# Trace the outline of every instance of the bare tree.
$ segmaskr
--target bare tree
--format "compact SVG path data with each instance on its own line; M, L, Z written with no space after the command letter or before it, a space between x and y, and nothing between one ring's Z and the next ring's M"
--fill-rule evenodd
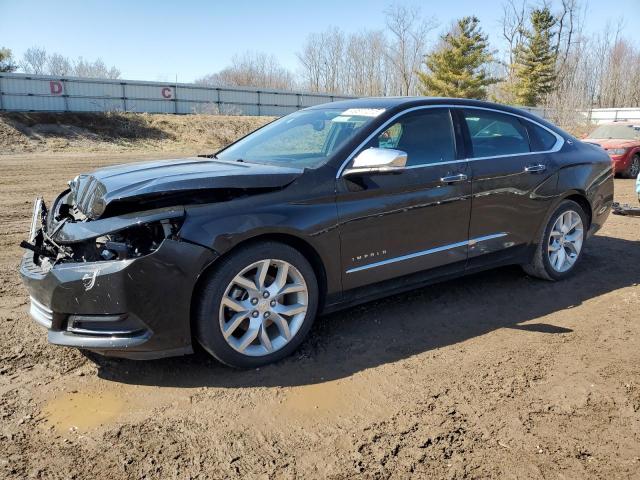
M67 58L58 53L54 53L48 56L46 64L46 70L48 74L53 75L58 75L62 76L71 75L74 73L74 68L71 61Z
M32 74L45 74L46 72L47 54L45 49L41 47L31 47L26 50L20 63L20 67L25 73Z
M345 63L346 37L342 31L334 27L320 33L313 33L308 36L302 50L297 55L301 65L301 74L304 86L314 92L340 93L345 91L347 80L344 73L347 68Z
M402 95L408 95L416 92L416 72L419 68L426 50L427 35L438 25L434 18L422 19L419 8L396 3L385 10L386 24L391 36L391 41L388 50L388 55L397 75L397 84L395 93Z
M335 28L325 33L325 38L323 43L325 52L324 63L324 71L326 87L326 91L332 93L339 93L343 88L345 79L343 75L345 43L346 43L345 36L341 30Z
M98 78L115 79L120 78L121 71L115 67L107 67L103 60L99 58L94 61L89 61L82 58L84 57L79 57L77 61L74 63L73 74L78 77Z
M322 34L312 33L308 35L302 50L298 52L297 56L301 66L301 75L304 87L312 92L319 92L324 90L323 67L323 57Z
M40 47L30 47L24 54L19 66L24 73L32 74L67 75L71 75L79 77L85 77L115 79L120 78L121 73L119 69L114 66L108 67L101 58L92 61L80 57L74 62L67 57L57 53L48 54L44 48Z
M216 73L210 74L196 80L196 83L208 85L223 86L247 86L276 89L281 90L290 90L294 87L295 83L293 76L289 71L280 64L275 56L263 53L249 52L243 54L234 56L231 65Z
M388 43L383 31L366 31L359 33L353 34L348 37L345 51L344 72L346 80L345 93L360 96L368 96L385 95L389 93L391 69L390 69L387 55Z
M580 8L578 0L561 0L561 11L556 15L558 28L555 49L559 64L559 70L561 70L574 43L575 34L581 29Z
M347 35L337 28L331 28L323 32L310 34L298 55L303 86L312 91L372 96L393 94L402 95L417 93L416 73L419 68L426 49L427 36L436 26L435 19L423 19L418 8L397 4L386 9L387 31L364 31Z
M511 66L514 62L514 53L522 42L523 33L525 29L527 10L527 0L508 0L502 5L503 13L501 20L502 28L502 37L506 40L508 51L508 59L509 73L511 70Z

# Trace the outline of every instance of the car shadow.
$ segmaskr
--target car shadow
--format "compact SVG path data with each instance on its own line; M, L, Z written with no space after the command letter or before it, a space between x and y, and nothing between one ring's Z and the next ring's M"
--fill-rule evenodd
M559 335L570 333L572 329L534 321L539 318L564 309L576 307L586 301L615 290L640 283L640 242L596 235L587 245L586 255L572 278L556 283L543 281L525 275L519 267L506 267L453 280L372 302L319 318L315 324L309 339L290 357L272 365L252 370L235 370L222 365L201 352L189 356L149 361L137 361L107 358L96 355L90 357L98 366L98 374L102 379L130 384L188 388L208 386L235 388L262 386L291 386L312 384L348 377L357 372L464 341L501 328L513 329L524 335Z

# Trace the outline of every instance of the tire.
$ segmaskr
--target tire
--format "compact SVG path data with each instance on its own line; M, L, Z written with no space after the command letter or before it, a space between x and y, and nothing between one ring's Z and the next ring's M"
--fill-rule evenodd
M623 173L623 177L628 178L637 178L640 173L640 154L635 154L632 158L629 166Z
M196 339L207 352L226 365L238 368L254 368L280 360L295 351L303 341L311 328L317 312L319 291L314 271L307 259L297 250L279 242L268 241L243 246L220 260L219 264L205 277L198 293L194 322ZM285 292L282 296L276 292Z
M550 281L558 281L572 275L576 267L580 262L583 256L588 224L587 217L582 207L577 203L571 200L563 200L551 215L539 239L531 262L522 266L526 273L535 277ZM569 218L578 219L572 214L577 214L580 220L580 225L560 237L557 234L558 230L553 229L564 215L564 220ZM566 258L559 269L557 260L561 260L560 248L564 249L564 254L568 257L573 254L576 244L568 239L573 238L577 239L580 235L577 235L579 228L582 228L581 240L576 258L572 262L570 258ZM552 230L554 231L554 239L551 238ZM552 258L557 261L552 265ZM559 248L552 251L552 247Z

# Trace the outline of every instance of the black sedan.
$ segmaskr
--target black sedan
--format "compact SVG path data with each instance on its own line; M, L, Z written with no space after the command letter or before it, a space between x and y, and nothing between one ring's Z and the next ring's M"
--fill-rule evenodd
M22 244L26 250L20 270L31 296L30 315L48 330L49 342L132 358L149 358L190 353L194 339L221 362L238 367L254 367L286 357L304 340L317 314L429 284L437 280L507 264L520 264L528 274L555 282L571 275L581 260L585 241L606 221L613 199L612 162L602 148L583 143L550 123L518 109L480 101L425 98L371 98L320 105L281 118L209 157L139 163L110 167L76 177L48 208L41 199L36 200L30 238Z

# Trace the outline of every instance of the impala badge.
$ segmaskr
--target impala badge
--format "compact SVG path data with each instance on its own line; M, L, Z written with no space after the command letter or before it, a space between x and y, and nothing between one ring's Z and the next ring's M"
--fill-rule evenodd
M383 256L387 254L387 250L382 250L380 251L375 251L352 257L352 262L356 262L372 258Z

